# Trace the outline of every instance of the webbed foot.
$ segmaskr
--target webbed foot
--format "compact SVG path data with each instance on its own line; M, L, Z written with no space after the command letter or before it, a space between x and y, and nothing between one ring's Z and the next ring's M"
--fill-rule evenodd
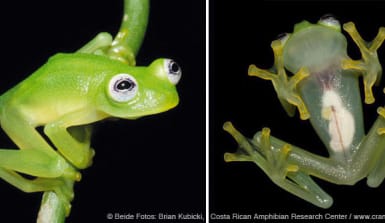
M248 74L251 76L256 76L263 79L272 81L275 90L282 105L288 114L290 116L294 116L296 106L300 114L300 118L303 120L309 119L310 115L303 101L298 92L297 87L298 83L308 76L309 76L309 72L305 68L301 68L295 75L289 78L286 73L283 62L283 45L281 40L274 40L271 45L274 53L274 66L271 70L276 70L276 74L268 70L258 68L254 65L249 66Z
M359 48L362 56L362 60L355 60L347 59L343 61L342 66L343 69L351 69L359 71L363 73L363 77L365 97L365 103L369 104L374 103L375 99L373 95L372 88L374 84L378 84L381 78L382 72L381 64L379 62L377 54L377 50L381 45L385 38L385 28L383 27L380 28L377 35L373 41L368 43L369 42L364 41L358 32L353 22L348 22L343 25L344 30L348 33Z
M385 119L385 108L383 107L379 107L377 110L378 115L381 117L383 118L381 119ZM381 127L377 128L377 134L380 135L385 135L385 127Z
M294 163L291 163L289 159L291 149L290 145L286 143L282 145L276 138L270 136L270 129L266 128L256 134L252 140L247 139L238 131L234 127L230 122L226 122L223 127L225 131L231 134L235 139L239 145L238 150L234 153L225 153L224 157L226 162L237 161L248 161L253 162L262 169L267 176L277 185L287 191L315 205L323 208L327 208L331 206L334 200L317 185L307 173L300 170L299 166Z
M290 145L286 144L281 148L277 148L272 146L270 140L270 128L265 128L260 132L260 136L257 143L249 140L243 136L240 132L235 129L231 122L226 122L223 127L225 131L231 134L235 139L239 145L239 150L235 153L226 153L224 157L226 162L237 161L250 161L256 163L274 182L278 182L285 179L289 172L294 172L298 171L298 166L287 163L287 158L290 152Z
M110 34L105 32L100 33L93 39L84 46L76 52L108 56L109 58L120 61L127 64L131 66L135 66L136 62L135 61L135 56L133 52L129 47L125 45L124 40L128 34L126 30L121 30L118 34L114 40Z

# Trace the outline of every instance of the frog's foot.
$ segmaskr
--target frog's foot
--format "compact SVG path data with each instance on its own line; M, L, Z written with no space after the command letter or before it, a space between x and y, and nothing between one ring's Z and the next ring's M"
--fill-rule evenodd
M48 188L43 191L47 192L51 191L55 193L58 199L58 200L63 207L65 211L66 216L70 215L71 205L71 201L72 201L74 197L73 186L73 181L67 179L61 178L50 179L48 178L37 178L34 180L34 184L41 185L52 185L52 188Z
M261 133L260 141L256 145L246 138L238 131L234 127L230 122L226 122L223 127L225 131L231 134L235 139L239 145L238 151L235 153L226 153L224 158L226 162L235 161L248 161L256 163L274 182L277 182L285 179L288 172L294 172L298 171L298 166L287 163L287 158L289 154L291 149L289 144L285 144L282 148L275 148L271 146L270 139L270 129L264 128Z
M233 136L233 137L237 142L239 144L239 148L237 152L233 153L225 153L224 158L225 162L240 161L248 161L252 162L254 161L251 155L249 155L255 153L254 149L247 138L244 137L240 132L235 129L231 122L225 122L223 126L223 129ZM257 153L255 159L259 160L263 158Z
M259 150L265 158L266 163L264 163L264 169L266 173L275 183L280 184L280 182L286 179L288 173L292 172L296 172L299 170L298 166L293 164L289 164L287 159L289 155L291 150L291 146L289 144L285 144L281 147L273 146L270 137L270 128L263 128L261 132L258 132L256 136L252 142L255 147L259 148Z
M77 51L77 52L81 53L85 53L101 55L105 55L105 51L111 46L112 42L112 37L109 33L105 32L102 32L98 34L90 41Z
M124 39L127 39L128 35L128 29L121 29L116 36L111 45L111 47L107 53L110 58L118 60L131 66L135 66L136 62L135 59L135 55L132 49L125 43Z
M363 73L363 77L365 97L365 103L369 104L374 103L375 99L373 95L372 88L374 84L379 84L381 78L382 70L381 65L378 59L377 50L381 45L385 38L385 28L383 27L380 28L376 37L372 42L368 43L362 39L355 26L353 22L348 22L343 25L344 30L348 33L359 48L362 56L362 60L355 60L347 59L343 61L342 66L343 69L350 69L357 70Z
M73 201L74 195L73 189L66 186L61 186L63 187L56 188L55 192L64 207L65 213L65 215L68 217L70 213L72 205L71 204L72 199Z
M385 119L385 108L383 107L379 107L377 110L377 112L382 119ZM380 135L385 135L385 127L381 127L377 128L377 134Z
M71 179L65 179L64 177L48 178L42 177L38 177L34 179L28 179L22 176L14 171L5 169L0 167L0 178L1 178L12 185L21 190L28 193L37 192L41 192L54 191L57 195L62 203L67 213L69 213L71 206L71 202L74 198L73 187L72 189L73 184Z
M89 42L76 52L82 53L86 53L106 56L112 59L120 61L127 64L131 66L135 66L136 62L135 61L135 56L133 52L129 47L125 45L123 40L127 35L127 31L121 30L117 35L114 41L109 33L105 32L100 33Z
M288 143L278 145L276 139L270 136L270 129L265 128L260 132L258 132L252 140L246 139L241 133L236 130L230 122L226 122L223 127L228 132L235 138L239 145L238 151L235 153L225 153L225 162L236 161L248 161L253 162L263 170L275 184L287 191L315 205L323 208L327 208L331 206L333 202L332 198L317 185L308 174L300 170L298 165L291 163L288 159L292 147Z
M298 83L308 76L309 76L309 72L304 68L300 69L295 75L289 78L286 73L283 62L283 45L281 40L276 40L272 42L271 46L273 50L275 59L274 66L272 69L277 71L277 74L273 73L268 70L261 69L253 65L249 66L248 74L251 76L256 76L266 80L271 80L280 101L289 116L294 116L295 112L295 108L297 107L300 114L300 118L303 120L309 119L310 115L303 101L298 92L297 87Z

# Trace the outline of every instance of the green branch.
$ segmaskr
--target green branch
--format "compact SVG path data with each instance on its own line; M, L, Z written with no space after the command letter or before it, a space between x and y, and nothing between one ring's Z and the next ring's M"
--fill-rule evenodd
M149 0L124 0L124 13L122 22L120 30L116 36L114 41L120 42L120 44L128 46L132 51L134 55L138 55L137 54L140 48L145 35L146 30L148 21L149 9Z
M44 192L42 200L40 209L37 220L37 223L64 223L66 215L65 214L65 210L64 206L59 198L56 193L51 191L46 191L48 192Z
M122 22L119 31L115 37L107 54L111 58L119 60L123 62L127 63L132 66L135 66L135 58L141 46L145 33L147 27L149 10L149 0L124 0L124 12Z

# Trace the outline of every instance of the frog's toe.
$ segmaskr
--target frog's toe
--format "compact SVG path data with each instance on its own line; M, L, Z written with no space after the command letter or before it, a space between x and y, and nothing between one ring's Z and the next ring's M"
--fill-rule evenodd
M273 181L279 181L284 180L289 172L294 172L298 171L299 167L288 162L288 158L290 154L291 150L291 146L286 143L282 145L277 145L272 139L270 135L270 128L264 128L254 136L254 139L251 141L253 145L262 157L262 161L257 163L264 171Z
M277 162L277 163L281 164L281 168L280 166L281 171L285 173L285 175L289 172L297 172L299 169L298 165L290 164L289 164L287 160L290 153L292 149L290 145L288 144L284 144L283 146L278 152L277 157L278 155Z
M243 161L253 161L250 156L243 154L236 152L238 153L226 153L224 154L224 158L225 162Z
M56 194L60 200L63 205L65 210L66 216L68 216L71 210L71 201L72 201L74 197L74 193L72 189L68 187L63 185L62 187L58 187L54 190Z
M245 137L236 129L235 128L231 122L228 121L224 123L223 128L226 131L235 139L239 146L237 153L232 155L232 158L241 157L247 156L252 154L254 149L253 148L248 139ZM229 159L230 161L230 157L228 157ZM225 158L226 160L226 155Z
M274 181L280 181L285 180L289 172L297 172L299 169L298 165L290 164L288 161L288 157L291 151L291 146L288 144L284 144L281 148L276 148L270 145L270 149L266 152L266 158L268 165L269 168L267 170L269 177Z
M343 27L349 34L360 50L362 57L360 60L356 60L346 59L342 61L342 69L350 69L359 71L362 73L363 77L365 97L365 103L370 104L374 103L375 99L373 95L372 88L374 84L379 84L381 79L382 69L378 59L377 50L382 44L385 39L385 28L383 27L380 28L377 35L372 42L366 42L360 35L357 30L353 22L347 22Z

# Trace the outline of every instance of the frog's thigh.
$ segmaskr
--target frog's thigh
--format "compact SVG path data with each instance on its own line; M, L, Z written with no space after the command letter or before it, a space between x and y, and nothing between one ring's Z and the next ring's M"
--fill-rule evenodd
M77 172L54 150L37 131L34 127L29 124L18 112L12 111L7 111L7 117L1 119L2 128L13 141L21 150L9 149L0 149L0 167L10 170L12 170L39 177L55 177L63 175L69 176L71 178L77 179L80 177L78 172Z
M0 149L0 167L7 169L16 171L34 176L51 178L60 176L64 174L70 167L65 163L67 162L58 156L60 155L54 155L48 154L40 150L30 149L23 150L7 149Z
M385 140L385 124L384 120L385 116L385 107L380 107L377 111L380 116L371 129L375 129L374 134L371 134L371 130L366 137L366 141L371 141L368 145L372 148L360 148L361 150L365 150L372 149L376 151L375 157L379 157L377 161L372 160L372 162L376 162L374 166L370 171L369 175L367 177L367 182L368 186L373 187L378 187L383 181L385 177L385 152L384 148Z
M48 153L57 153L53 149L39 133L34 126L33 126L27 121L23 115L19 113L16 109L8 109L5 113L7 117L1 117L1 126L2 128L17 146L21 149L37 149L42 150Z

